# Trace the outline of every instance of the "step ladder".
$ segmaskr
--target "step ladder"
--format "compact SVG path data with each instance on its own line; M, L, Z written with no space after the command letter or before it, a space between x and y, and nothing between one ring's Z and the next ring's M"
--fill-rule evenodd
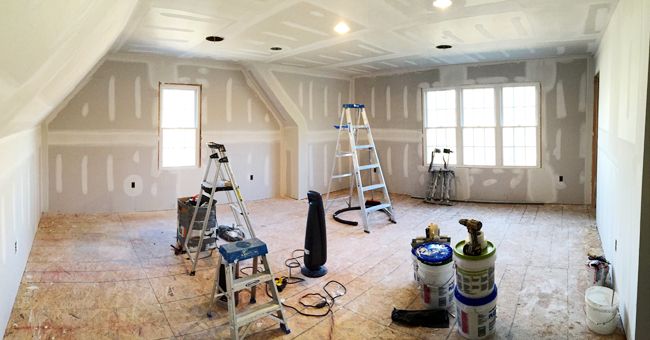
M368 221L371 212L382 211L387 213L391 222L397 223L380 164L379 159L365 109L365 104L343 104L339 124L334 126L338 131L335 155L327 192L326 211L334 201L329 199L333 180L345 178L349 178L349 186L348 195L337 199L346 199L348 208L352 208L352 198L355 187L360 208L365 232L370 233ZM371 193L376 190L382 190L382 201L378 204L366 207L365 193ZM336 173L336 169L339 159L349 159L351 173ZM369 151L368 164L360 165L359 151ZM365 175L371 179L371 183L367 185L363 183L362 179L365 171L369 171ZM376 173L377 183L373 180L373 173ZM349 143L349 147L343 147ZM347 138L348 142L342 141Z
M266 255L268 251L266 244L255 237L245 240L226 244L219 247L218 269L225 261L226 290L222 290L219 284L220 276L220 270L216 271L215 283L212 290L210 305L207 315L213 317L212 311L216 303L221 302L224 296L227 302L230 333L232 339L239 339L247 334L245 330L240 336L239 328L263 317L270 317L280 322L280 328L288 335L290 331L282 304L274 281L274 277L267 260ZM259 285L267 285L271 292L271 301L260 305L249 306L241 312L237 312L235 293L245 289L251 289L251 295L250 304L256 304L255 289ZM236 279L238 263L252 258L253 264L253 274ZM258 262L262 263L264 270L258 273Z
M254 235L248 212L239 188L235 181L234 173L230 165L225 146L221 144L210 142L207 147L212 151L201 184L200 191L198 195L197 204L199 207L206 199L208 203L203 220L197 220L198 207L194 209L193 215L184 242L182 250L187 253L191 262L191 267L189 274L194 276L200 253L203 249L203 243L210 238L208 219L216 201L214 196L218 192L223 192L227 198L228 204L234 217L235 225L246 233L249 237L253 237ZM196 239L198 236L198 244L190 244L190 239ZM195 224L201 224L201 229L194 228ZM216 219L216 226L219 226L218 219Z

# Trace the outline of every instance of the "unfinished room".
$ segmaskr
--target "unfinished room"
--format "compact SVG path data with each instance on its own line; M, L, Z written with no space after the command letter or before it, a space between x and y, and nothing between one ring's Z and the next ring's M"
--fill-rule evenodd
M650 120L645 120L649 111L650 0L182 0L2 0L0 12L0 334L10 339L650 339Z

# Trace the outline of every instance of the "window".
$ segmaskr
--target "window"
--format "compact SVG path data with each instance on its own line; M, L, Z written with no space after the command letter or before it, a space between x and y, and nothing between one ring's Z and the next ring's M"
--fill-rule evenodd
M447 148L453 151L450 163L461 166L488 167L539 167L539 86L535 84L509 84L477 87L475 86L450 89L425 89L424 102L425 113L424 128L426 166L431 162L431 154L433 150ZM435 164L442 164L442 156L436 156Z
M163 168L198 166L200 146L200 107L201 85L164 84L160 84L160 129L159 133L160 143L160 163Z

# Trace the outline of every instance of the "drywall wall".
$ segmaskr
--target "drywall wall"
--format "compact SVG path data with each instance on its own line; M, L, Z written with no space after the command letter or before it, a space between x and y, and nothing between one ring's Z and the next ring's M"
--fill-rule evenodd
M2 16L3 28L0 32L0 45L5 47L0 55L0 137L34 127L42 121L74 88L102 57L125 27L138 2L125 0L99 0L95 1L0 1L0 12Z
M529 82L539 83L541 87L541 167L524 169L461 167L456 167L457 198L462 200L531 202L552 203L587 203L590 196L590 148L591 110L588 78L591 73L591 60L586 56L572 58L528 60L516 62L445 66L417 72L356 78L354 88L356 102L366 104L389 190L393 192L424 196L429 180L427 166L423 164L423 144L422 89L466 85ZM565 178L562 183L557 179L561 175Z
M597 182L598 186L596 212L598 228L607 258L613 263L616 290L620 296L620 310L628 338L645 339L650 332L647 316L650 296L636 293L641 292L640 279L647 280L647 273L640 275L640 263L647 263L650 258L640 258L640 254L647 254L648 244L639 243L642 228L647 233L648 221L640 221L642 205L641 192L643 173L650 170L643 167L646 109L648 77L648 57L650 34L650 2L642 0L625 0L619 2L600 44L596 57L596 70L600 75L599 107L598 156Z
M281 86L282 95L286 95L303 118L304 124L305 137L301 140L301 146L305 147L306 162L302 163L304 167L300 170L306 177L306 184L307 190L314 190L322 193L327 192L328 184L330 178L336 145L337 131L333 126L338 124L342 104L350 102L350 92L351 82L349 78L299 73L295 71L291 72L286 70L273 70L272 74ZM332 184L332 190L336 190L346 185L346 180L335 180ZM346 163L341 163L336 171L347 171ZM305 190L301 195L307 195Z
M241 68L235 64L179 59L148 55L119 54L108 56L83 87L50 119L47 125L49 204L49 211L80 212L109 211L137 211L171 209L175 207L175 198L196 194L204 168L174 169L160 169L158 162L158 82L202 84L202 166L206 165L208 153L204 143L214 141L226 144L237 181L245 198L250 200L277 196L279 191L279 156L281 132L276 118L250 87Z
M27 130L0 138L0 161L2 165L0 169L0 200L0 274L0 320L0 335L4 333L18 289L40 218L41 209L40 200L40 163L41 135L40 130L36 128Z

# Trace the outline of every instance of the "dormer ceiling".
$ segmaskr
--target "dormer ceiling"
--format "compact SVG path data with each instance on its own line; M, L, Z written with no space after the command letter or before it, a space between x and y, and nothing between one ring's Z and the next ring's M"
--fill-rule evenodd
M130 29L124 31L114 51L137 53L142 52L176 56L273 63L304 68L342 71L355 75L405 68L420 68L440 65L548 57L594 53L602 33L616 4L615 0L453 0L453 4L444 10L434 7L431 0L330 0L326 1L264 0L142 0L139 15L133 16ZM342 20L349 25L350 31L346 34L335 33L333 27ZM210 35L225 37L222 42L209 42L204 38ZM452 45L451 49L442 50L434 47L441 44ZM272 51L270 47L281 47L281 51Z

